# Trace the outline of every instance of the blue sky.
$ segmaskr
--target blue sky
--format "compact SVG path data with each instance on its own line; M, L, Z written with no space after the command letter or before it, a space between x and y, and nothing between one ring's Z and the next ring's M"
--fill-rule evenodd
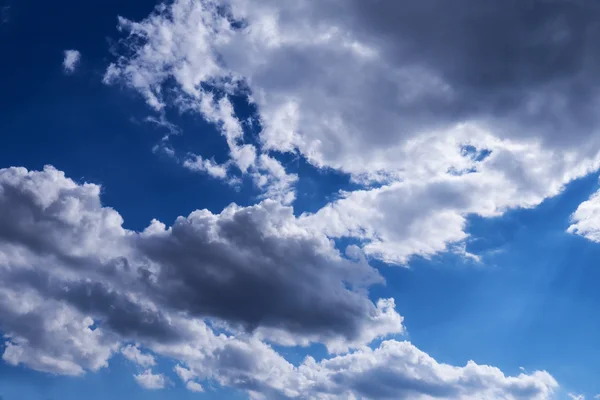
M179 0L172 2L49 2L4 0L0 45L5 61L0 64L0 281L0 395L2 400L107 399L381 398L410 399L593 399L600 391L598 380L597 262L600 252L600 197L596 197L600 165L600 138L594 105L598 100L597 7L589 1L536 2L515 6L462 0L452 8L436 0L401 7L389 0L367 8L362 1L302 0L291 6L268 0ZM444 14L446 22L430 26Z

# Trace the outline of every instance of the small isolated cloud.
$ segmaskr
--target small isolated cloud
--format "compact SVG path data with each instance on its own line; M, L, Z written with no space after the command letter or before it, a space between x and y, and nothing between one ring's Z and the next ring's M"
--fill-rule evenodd
M577 394L569 393L567 395L570 399L575 400L585 400L585 396L581 394ZM594 398L598 398L598 396L597 396Z
M191 381L186 384L186 388L191 391L194 392L202 392L204 391L203 387L199 383Z
M146 389L152 390L163 389L166 383L165 377L161 374L153 374L151 370L149 368L143 372L134 376L137 383L141 386Z
M81 54L78 50L65 50L64 53L63 67L65 72L69 74L74 72L80 62Z

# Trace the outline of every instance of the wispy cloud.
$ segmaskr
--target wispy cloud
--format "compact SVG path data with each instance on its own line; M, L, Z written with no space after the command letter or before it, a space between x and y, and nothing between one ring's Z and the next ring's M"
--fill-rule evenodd
M68 74L73 73L76 69L80 61L81 55L79 51L71 49L72 50L65 50L64 52L63 67L64 71Z

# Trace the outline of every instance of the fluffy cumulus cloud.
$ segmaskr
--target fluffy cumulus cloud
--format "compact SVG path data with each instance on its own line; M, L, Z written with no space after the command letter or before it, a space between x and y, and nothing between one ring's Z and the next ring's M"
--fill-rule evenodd
M116 211L102 206L99 197L100 187L92 184L78 185L55 169L48 167L43 171L30 171L20 168L0 170L1 206L0 219L1 257L6 287L26 293L27 288L57 300L75 304L81 313L91 313L107 327L119 334L165 341L180 339L184 333L173 325L169 312L180 312L199 318L212 317L224 320L243 331L252 332L257 330L287 332L295 337L331 343L363 344L381 335L403 332L402 319L395 311L393 300L380 300L376 305L367 298L369 285L382 282L380 275L362 259L350 260L341 256L327 237L304 228L293 215L291 208L269 200L248 208L231 206L216 215L206 210L198 210L186 217L179 217L170 228L155 219L142 233L122 229L122 219ZM125 348L125 354L138 359L135 348ZM50 268L34 268L43 262Z
M77 50L70 49L72 50L64 50L63 68L65 73L69 74L74 72L79 64L81 56L80 52Z
M571 224L567 230L570 233L582 236L594 242L600 242L600 191L595 193L587 200L580 204L576 210L571 216Z
M593 44L598 36L598 8L591 0L500 2L465 0L451 6L440 0L430 0L408 5L385 2L301 0L291 6L274 0L178 0L158 8L147 18L138 22L120 18L118 27L129 35L122 41L128 51L107 68L105 82L120 82L136 90L157 110L172 106L203 115L207 120L219 123L230 146L232 162L243 170L257 171L264 156L279 170L283 169L270 154L278 152L299 153L315 166L333 168L349 173L354 181L366 185L363 191L343 194L343 198L310 217L310 223L323 226L330 237L359 237L366 253L391 263L404 264L414 255L427 256L459 246L466 237L465 222L469 215L496 216L511 208L531 207L560 192L566 183L599 168L600 135L596 135L598 90L594 84L600 62ZM244 96L257 107L261 129L258 144L244 144L239 122L230 107L230 96ZM278 176L282 177L264 188L292 203L294 178L262 170L255 182L267 182ZM208 160L194 158L187 166L225 177L225 171ZM241 157L241 147L254 150Z
M133 362L139 366L147 368L156 365L155 357L150 354L145 354L136 346L130 345L126 345L121 351L124 357Z
M153 374L151 370L148 369L143 372L134 376L137 383L141 386L146 389L152 390L163 389L166 384L166 380L164 376L160 374Z
M478 365L470 360L465 367L457 367L439 363L407 342L387 341L374 350L369 349L322 361L318 363L308 358L299 369L311 377L311 384L320 391L327 393L323 398L350 398L354 395L372 399L430 399L435 398L458 399L546 399L557 386L556 382L547 372L536 372L531 375L522 374L516 377L506 377L498 368Z
M138 92L157 115L156 121L175 129L165 118L167 108L199 115L216 126L230 153L225 163L196 154L178 155L166 139L157 147L192 171L232 183L248 178L263 193L260 203L246 207L231 205L218 214L200 209L167 224L154 220L141 232L124 229L120 213L101 204L99 185L75 183L51 166L39 171L12 168L0 170L0 330L5 333L4 361L44 371L74 375L101 369L117 351L138 366L137 383L152 390L167 386L167 378L152 371L157 356L176 360L175 374L190 391L201 392L214 383L243 390L252 398L548 399L558 383L543 370L509 377L496 368L469 362L464 367L439 363L411 344L389 338L406 331L393 299L371 299L368 289L385 281L368 260L375 258L391 264L407 264L416 255L426 257L446 251L466 252L467 223L469 216L493 217L515 208L530 208L561 192L567 183L600 168L600 137L597 133L600 59L595 44L600 35L600 9L592 0L562 1L424 0L408 4L391 1L298 0L292 4L274 0L175 0L157 7L147 18L137 21L119 17L122 53L107 67L104 83L124 85ZM297 216L292 208L298 176L287 171L277 157L283 152L303 157L316 168L331 168L349 175L358 189L344 193L318 211ZM597 193L575 211L569 231L600 242ZM322 343L331 354L319 361L309 357L294 366L272 346L303 346ZM236 114L235 102L242 99L252 104L254 135L247 135L248 121ZM339 250L333 240L352 237L358 245ZM73 70L80 55L65 53L65 70Z
M54 373L77 375L105 367L116 351L142 368L134 380L147 389L165 388L169 379L151 371L157 360L151 353L179 361L174 371L191 391L204 391L204 380L241 389L258 398L332 398L342 395L380 398L377 389L390 398L412 393L418 397L494 396L498 398L544 398L557 387L555 380L545 372L506 378L499 370L470 363L463 368L440 364L406 342L387 341L374 350L364 346L375 338L405 331L392 299L381 299L373 304L367 295L369 286L383 282L380 276L365 260L357 248L349 249L347 257L341 255L326 236L308 228L292 213L291 208L269 200L248 208L230 206L218 215L201 209L178 219L169 227L155 220L142 233L123 229L120 214L100 204L100 187L90 183L78 184L50 166L41 171L14 168L0 169L0 328L5 334L4 361ZM341 355L318 361L309 357L301 365L293 365L272 348L272 342L286 346L319 342ZM374 376L387 381L369 384Z

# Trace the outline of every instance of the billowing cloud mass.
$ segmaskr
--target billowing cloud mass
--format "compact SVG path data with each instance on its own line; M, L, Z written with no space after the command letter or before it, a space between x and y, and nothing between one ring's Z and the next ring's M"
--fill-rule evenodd
M65 73L69 74L74 72L78 65L81 57L80 51L76 50L65 50L64 53L63 68Z
M413 255L427 256L458 247L467 236L464 223L469 215L496 216L511 208L532 207L561 191L565 184L598 168L600 144L596 131L598 90L594 84L600 62L594 44L598 36L598 7L591 1L544 1L502 2L461 0L458 4L435 0L400 5L393 1L357 2L302 0L291 5L269 0L177 0L138 22L120 18L118 27L129 35L122 42L129 51L109 66L104 79L108 83L122 83L138 91L155 110L173 106L189 112L196 112L221 125L231 149L232 164L240 164L240 146L275 162L271 154L279 152L298 152L315 166L333 168L349 173L355 181L366 185L362 191L343 194L343 198L308 218L310 225L322 226L330 237L358 237L368 255L391 263L406 264ZM241 144L240 123L231 112L229 96L245 96L257 106L260 125L259 144ZM196 159L186 165L217 176L225 173L208 160ZM244 157L243 170L257 168L259 158ZM294 183L281 171L279 182ZM264 171L262 180L274 174Z
M196 154L179 155L166 138L156 147L188 170L233 184L247 178L262 193L259 203L244 208L233 204L216 213L200 209L166 223L154 219L144 231L125 230L120 213L101 204L99 185L76 183L51 166L39 172L16 168L0 169L0 329L7 336L3 360L47 372L76 375L106 367L117 352L137 365L136 381L148 389L159 389L171 384L166 376L152 371L161 356L175 361L174 373L190 391L201 392L216 384L243 390L252 398L363 399L550 399L559 384L544 370L509 377L495 367L468 362L464 367L440 363L398 336L406 332L394 299L373 299L369 289L386 282L369 263L373 258L395 265L408 265L413 257L452 251L477 259L466 247L468 217L498 217L510 209L531 208L560 193L567 184L600 168L600 138L598 134L600 9L593 0L566 1L426 0L409 2L356 0L176 0L158 6L149 16L136 22L123 15L117 20L122 39L113 49L120 53L106 69L104 83L134 89L157 115L156 121L174 131L165 109L199 115L216 126L230 153L224 162ZM354 190L343 193L317 211L296 216L293 208L299 176L287 170L280 157L283 153L305 158L314 168L332 169L350 176ZM598 193L577 208L568 231L600 242ZM323 344L330 355L292 365L274 347L316 344ZM235 100L244 99L257 111L249 120L236 115ZM72 73L79 59L78 51L66 51L64 68ZM355 246L336 248L338 238L351 238Z
M190 390L201 391L204 380L245 390L252 396L271 398L333 398L353 395L367 398L402 397L476 398L482 395L498 398L546 398L558 385L546 371L506 378L498 369L470 364L462 368L439 364L407 342L387 341L374 350L362 346L376 338L403 332L402 318L396 311L393 299L381 299L374 305L367 296L369 286L383 280L354 247L347 252L351 258L341 256L327 237L303 226L288 207L269 200L248 208L229 206L220 215L201 210L177 219L170 228L155 220L142 232L125 230L119 213L100 204L100 187L91 183L78 184L50 166L39 172L18 168L0 169L0 329L6 334L5 362L54 373L77 375L105 367L118 350L142 369L134 378L142 386L153 390L167 386L167 378L151 370L156 358L149 352L181 362L175 371ZM345 354L317 362L310 357L295 367L274 350L269 343L285 345L324 343L331 351Z

